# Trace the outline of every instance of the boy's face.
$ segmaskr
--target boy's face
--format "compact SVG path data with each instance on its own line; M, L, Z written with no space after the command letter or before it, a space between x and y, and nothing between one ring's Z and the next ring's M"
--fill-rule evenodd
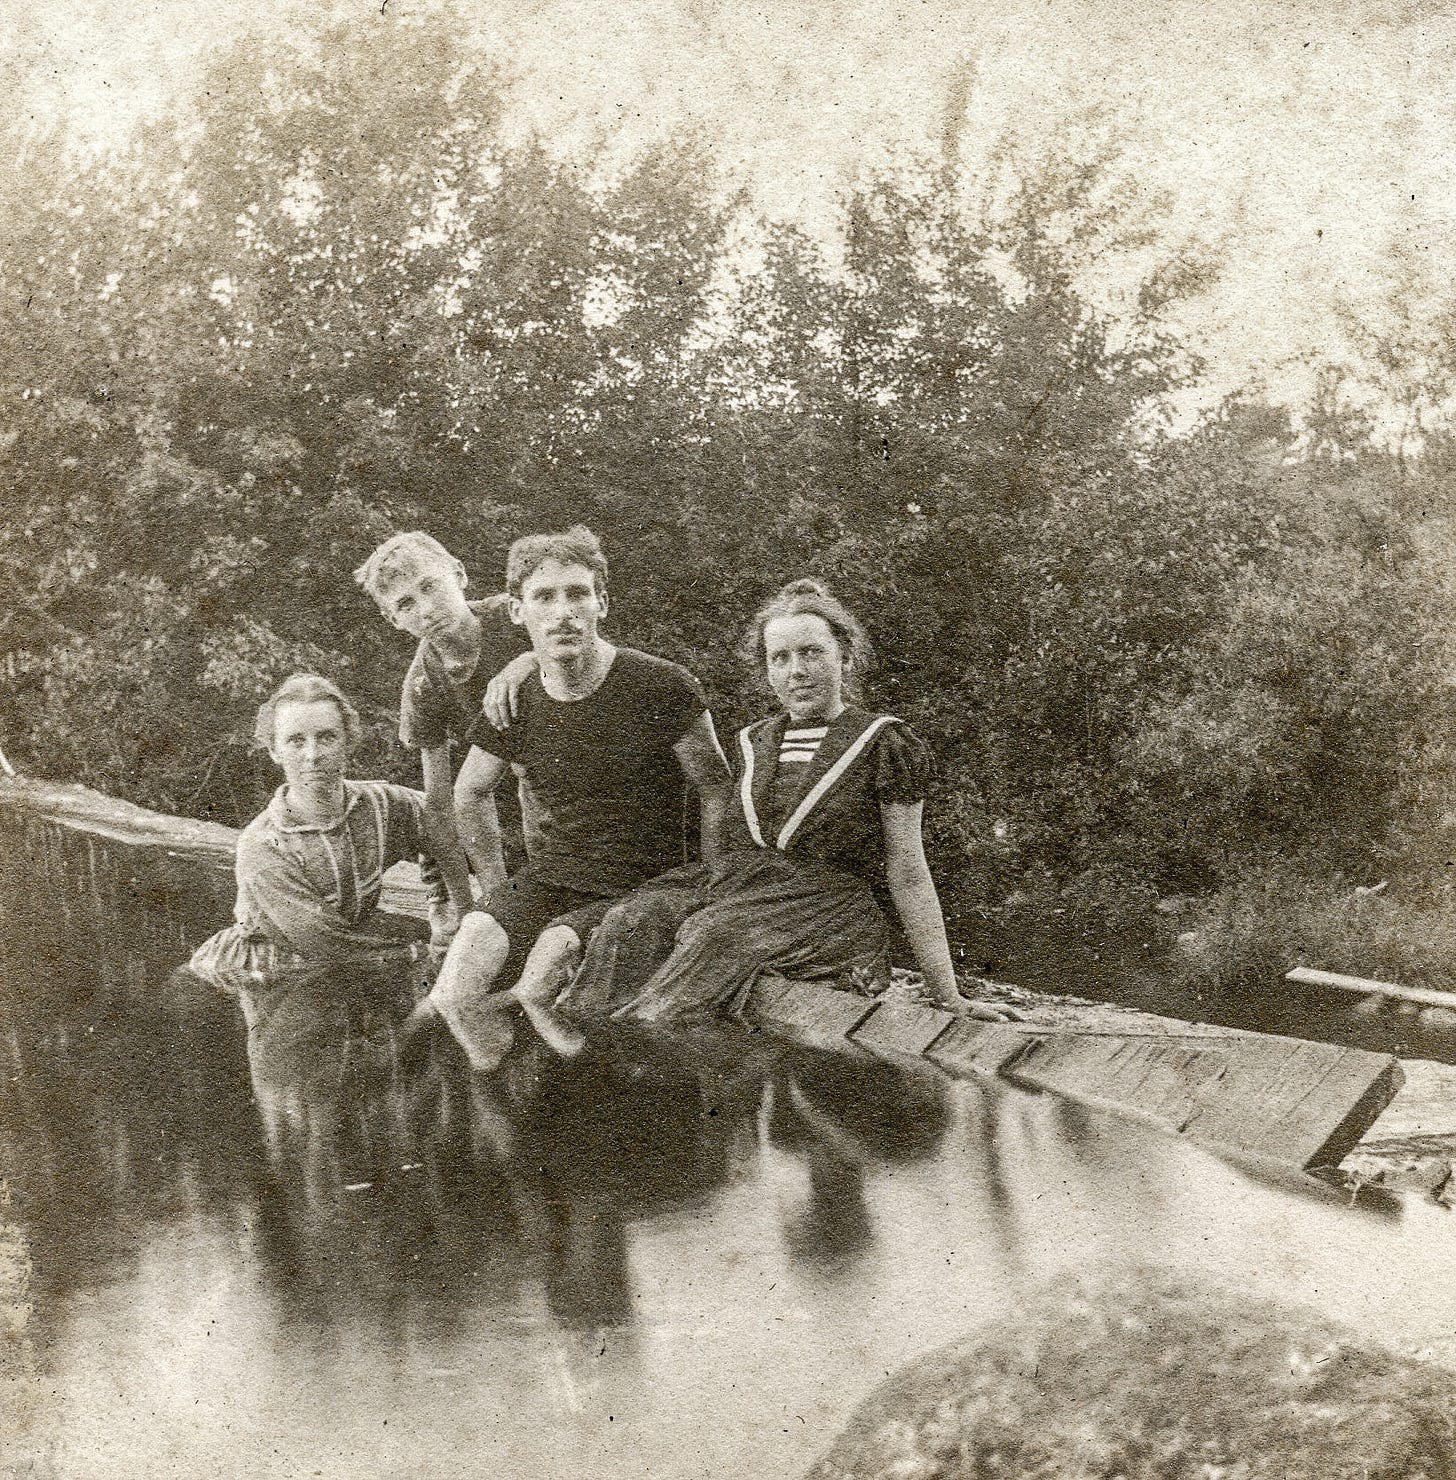
M417 640L441 636L469 625L471 615L465 596L466 577L459 562L436 556L411 556L397 566L379 587L376 600L387 620Z
M524 579L520 595L510 598L511 620L527 629L534 650L540 660L570 660L589 650L597 641L599 624L607 614L607 597L597 590L594 573L586 565L547 559Z

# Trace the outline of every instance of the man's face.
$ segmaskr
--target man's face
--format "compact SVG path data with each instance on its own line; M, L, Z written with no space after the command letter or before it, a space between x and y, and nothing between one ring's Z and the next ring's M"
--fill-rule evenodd
M428 555L414 558L394 571L387 582L381 583L377 600L388 621L415 639L439 637L469 624L470 613L465 594L465 575L458 562Z
M593 570L584 565L547 559L526 577L519 597L511 597L510 610L512 620L527 629L534 651L540 659L570 660L589 650L597 640L599 624L607 612L607 596L597 591Z

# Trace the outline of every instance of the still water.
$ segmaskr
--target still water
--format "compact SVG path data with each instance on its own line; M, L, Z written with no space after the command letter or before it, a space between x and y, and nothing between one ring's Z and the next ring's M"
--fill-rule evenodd
M1316 1308L1411 1350L1456 1351L1456 1248L1450 1216L1430 1203L1353 1209L1315 1190L1263 1184L1190 1147L1049 1098L779 1042L735 1028L678 1037L602 1035L576 1061L557 1060L525 1030L500 1071L473 1079L447 1048L401 1065L384 1019L364 1011L312 1010L250 1044L237 1007L168 974L206 922L181 897L138 903L87 878L126 863L91 844L86 860L69 859L70 898L5 879L0 937L0 1330L4 1409L0 1472L50 1476L740 1476L795 1476L827 1447L857 1401L903 1361L1008 1313L1058 1271L1148 1261Z

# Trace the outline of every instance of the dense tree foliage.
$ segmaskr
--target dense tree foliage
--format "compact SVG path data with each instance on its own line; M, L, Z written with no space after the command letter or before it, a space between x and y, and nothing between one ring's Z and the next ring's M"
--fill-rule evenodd
M1165 322L1188 279L1171 263L1114 318L1080 292L1076 243L1111 241L1120 196L1075 173L1026 168L991 208L967 209L963 182L933 169L867 184L846 204L842 258L715 191L709 160L688 147L643 159L623 178L595 179L501 128L502 78L440 18L297 39L221 61L185 123L156 127L103 167L77 164L56 141L33 142L6 191L0 283L15 326L3 374L0 557L5 579L3 746L23 769L90 782L152 805L239 820L256 806L269 777L246 743L251 705L285 670L304 665L335 675L362 700L372 738L360 765L407 777L410 763L390 738L407 647L353 584L350 571L391 530L427 527L463 558L479 591L495 589L513 536L582 519L603 534L613 562L613 632L686 662L707 680L724 724L742 721L765 700L734 654L739 629L766 592L805 569L825 574L867 619L883 660L867 697L924 726L943 762L929 829L940 874L969 901L1035 885L1204 890L1241 862L1301 851L1356 873L1401 850L1438 810L1449 740L1441 477L1368 449L1311 447L1266 408L1238 403L1183 436L1159 432L1160 411L1200 370Z

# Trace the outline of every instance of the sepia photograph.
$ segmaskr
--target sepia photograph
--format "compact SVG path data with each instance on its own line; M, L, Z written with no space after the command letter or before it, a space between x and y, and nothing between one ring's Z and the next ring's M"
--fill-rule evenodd
M0 1476L29 1480L567 1480L1447 1480L1456 1474L1456 74L1456 17L1433 3L849 0L57 0L6 15L0 47Z

